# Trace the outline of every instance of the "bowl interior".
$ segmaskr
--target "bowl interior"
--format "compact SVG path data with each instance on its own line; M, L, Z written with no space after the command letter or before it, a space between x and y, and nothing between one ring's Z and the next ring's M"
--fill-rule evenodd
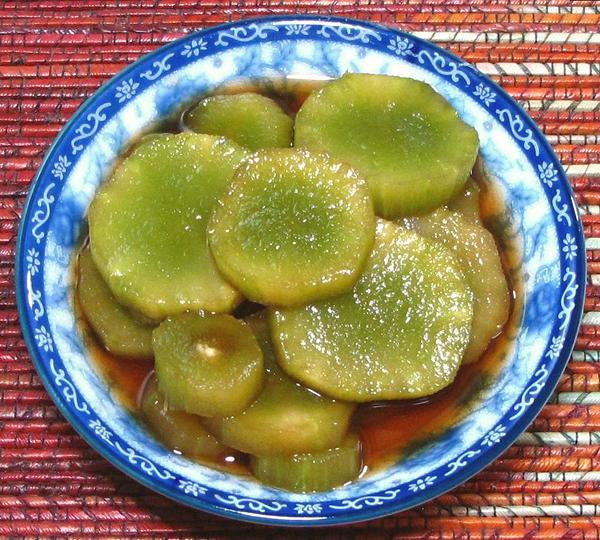
M524 429L549 395L571 352L581 314L585 275L585 256L581 228L566 177L544 139L528 118L499 88L462 61L414 37L375 26L343 20L295 17L257 20L215 28L180 40L142 59L102 87L80 110L54 143L32 189L19 240L18 289L23 329L40 375L63 413L94 447L120 468L147 485L179 501L220 514L273 523L339 523L375 517L415 505L456 485L488 463ZM484 178L498 190L506 204L496 215L499 230L510 248L522 291L500 367L465 406L468 412L460 422L433 438L428 445L382 470L368 475L351 485L326 493L306 495L291 494L193 463L165 449L118 403L89 360L77 327L71 296L71 259L85 226L85 212L97 188L128 143L203 94L238 80L314 80L337 77L348 71L400 75L426 81L455 107L465 122L478 129Z

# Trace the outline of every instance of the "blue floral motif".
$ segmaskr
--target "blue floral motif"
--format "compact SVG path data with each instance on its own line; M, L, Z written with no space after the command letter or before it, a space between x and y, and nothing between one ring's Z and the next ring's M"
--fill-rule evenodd
M462 80L466 86L471 85L471 79L462 69L466 65L447 59L435 50L432 55L428 50L421 50L416 55L418 62L423 65L429 64L438 74L448 77L455 83L458 83Z
M127 80L123 81L121 85L117 87L117 90L115 96L118 100L119 103L123 103L123 102L132 98L135 94L140 85L131 78Z
M407 39L399 36L395 36L389 40L388 49L392 51L396 54L400 56L406 56L412 54L413 45L414 44Z
M535 398L543 388L548 377L549 372L545 364L542 364L538 370L534 374L535 379L523 392L518 402L513 407L513 414L509 418L509 420L514 420L522 416L529 406L533 403Z
M77 135L71 139L72 156L78 154L84 147L82 141L90 138L96 134L102 122L106 121L107 115L106 110L111 107L111 102L105 102L98 106L96 110L87 114L86 118L87 122L82 122L74 131Z
M86 402L80 396L64 369L57 367L55 359L52 356L49 361L49 366L55 388L60 390L66 402L72 406L75 410L86 415L91 415L90 410Z
M231 45L231 42L244 43L248 43L260 40L264 40L268 38L270 33L279 33L279 27L271 24L262 24L250 23L250 24L232 27L226 30L219 31L214 45L225 47Z
M30 302L33 312L34 319L37 323L45 313L45 309L44 305L42 301L42 294L40 290L32 289L30 293Z
M485 436L481 442L482 446L486 446L491 447L498 443L506 434L506 429L504 425L500 424L494 428Z
M351 27L344 25L323 25L316 33L326 38L332 37L332 35L336 35L344 41L353 42L360 42L364 44L372 43L371 38L377 41L381 41L381 37L379 33L366 28Z
M443 476L449 476L455 473L459 469L464 467L468 464L467 460L481 453L481 450L468 450L461 454L455 459L447 464L448 469Z
M45 236L45 232L42 229L50 217L52 204L55 202L55 196L51 193L55 187L55 183L49 183L44 191L43 195L38 199L36 204L39 209L35 211L31 220L32 224L32 232L37 244L40 244Z
M271 511L276 512L287 506L285 503L281 503L274 501L265 502L251 498L239 497L229 493L226 497L215 493L215 499L224 504L233 506L238 509L243 510L249 510L264 513L267 511Z
M156 80L166 72L171 69L171 65L169 61L174 55L174 53L168 53L160 60L153 62L152 67L157 69L154 73L151 68L140 74L140 77L144 78L150 81Z
M540 156L540 147L534 136L532 129L527 128L523 120L519 114L511 112L509 109L497 109L496 113L500 121L505 122L507 121L513 136L523 143L524 149L528 150L532 147L536 156Z
M206 51L207 47L207 42L203 39L193 39L189 44L185 43L183 50L181 51L181 55L187 58L191 58L192 56L197 57L199 56L201 51Z
M71 164L65 155L60 155L57 160L54 164L52 170L52 175L56 178L63 180L66 173L67 169Z
M540 180L549 187L552 187L554 183L558 182L558 172L553 164L546 161L544 161L537 166L539 173Z
M113 442L111 438L113 434L97 419L93 419L89 421L89 426L93 429L95 434L106 442L112 446Z
M557 317L560 322L559 328L561 331L566 329L571 318L572 311L575 307L575 298L580 285L576 283L577 275L572 269L567 268L562 277L563 287L560 303L561 308Z
M427 477L417 479L414 483L409 484L408 489L413 492L423 491L429 486L433 485L434 481L436 480L437 476L425 476Z
M184 479L180 479L178 485L179 489L180 489L186 494L196 497L203 495L207 493L207 488L201 486L195 482L186 480Z
M567 233L562 241L563 245L562 248L562 252L565 253L565 257L569 260L574 259L577 255L578 249L575 238L571 234Z
M551 343L547 352L545 356L550 358L554 360L559 357L563 347L564 343L564 338L561 334L560 336L556 336L552 338Z
M365 507L381 506L386 502L396 499L401 492L401 489L392 489L390 490L386 490L384 493L375 495L366 495L351 499L344 499L338 504L330 504L330 509L341 510L352 509L359 510Z
M488 107L496 100L496 93L491 91L489 87L485 86L480 82L476 87L474 94L477 97Z
M40 255L36 248L29 248L27 252L26 258L27 268L31 275L31 276L35 276L38 272L41 266Z
M37 343L38 347L42 348L46 352L54 352L53 342L53 338L47 330L43 325L38 328L35 328L34 333L35 339Z
M300 35L307 36L309 32L310 27L307 25L297 24L284 25L284 28L287 36L295 35L298 36Z
M305 504L299 503L295 505L294 510L298 515L303 515L303 514L307 515L320 514L323 509L321 504Z

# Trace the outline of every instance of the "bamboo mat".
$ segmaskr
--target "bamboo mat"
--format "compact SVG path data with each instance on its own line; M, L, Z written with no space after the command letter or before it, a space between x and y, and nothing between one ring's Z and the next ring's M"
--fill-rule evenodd
M332 8L325 0L102 0L4 0L0 6L0 538L28 536L111 537L288 538L519 538L525 535L543 538L598 538L600 534L600 215L600 1L526 0L489 2L480 0L337 1ZM586 238L589 276L584 321L573 356L554 397L518 442L488 468L452 492L418 508L369 523L333 529L285 530L234 522L180 507L134 483L94 452L60 416L44 390L30 362L18 324L13 281L14 248L18 222L30 182L51 141L77 107L107 79L146 52L198 28L248 16L310 12L356 17L393 25L445 46L490 75L522 103L546 134L566 168L582 212Z

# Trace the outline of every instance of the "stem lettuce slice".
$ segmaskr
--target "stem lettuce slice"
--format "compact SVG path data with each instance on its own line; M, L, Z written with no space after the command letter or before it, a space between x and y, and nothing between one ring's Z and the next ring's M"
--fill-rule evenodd
M271 310L273 337L279 363L288 374L310 388L339 399L361 402L392 399L414 398L435 393L453 381L469 339L473 310L473 295L466 282L459 263L451 251L391 222L378 220L375 245L363 274L351 291L335 298L296 308Z
M231 95L220 95L210 96L200 101L186 116L186 124L195 132L224 136L253 151L264 148L287 147L291 146L292 139L293 121L281 108L276 102L269 98L255 93L243 93Z
M362 74L347 74L311 94L296 115L294 145L312 150L328 152L351 165L368 181L374 199L376 214L389 219L427 212L445 203L461 191L475 162L478 150L478 137L475 130L462 121L450 104L427 84L413 79L382 75Z
M167 318L153 333L153 346L155 354L155 368L160 390L164 393L171 408L205 416L221 416L237 414L249 406L261 391L264 377L263 355L255 337L247 325L229 315L218 315L187 313Z
M215 211L209 229L209 243L216 262L223 275L249 299L263 304L282 305L296 305L335 295L350 289L358 278L373 243L375 218L367 184L350 168L329 156L295 149L273 149L257 152L239 167L232 182Z
M215 312L229 312L241 299L240 294L220 276L210 253L206 239L207 224L216 203L240 162L247 156L247 151L224 138L187 132L175 135L167 134L146 140L118 165L110 179L98 191L89 210L91 250L98 269L119 302L155 319L190 310L202 309Z

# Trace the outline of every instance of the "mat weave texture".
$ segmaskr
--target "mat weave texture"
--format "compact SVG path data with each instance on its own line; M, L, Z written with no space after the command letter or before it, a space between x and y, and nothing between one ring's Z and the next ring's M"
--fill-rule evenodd
M4 0L0 5L0 537L117 537L278 538L514 538L600 538L600 2L557 0L480 1L454 0L363 1L277 0L135 0ZM30 183L53 138L82 102L107 79L146 52L194 30L243 17L288 13L336 14L380 22L409 31L446 47L494 78L527 109L549 139L565 167L580 204L587 242L588 284L584 319L574 354L553 398L523 436L492 465L453 491L418 508L366 524L305 531L263 527L231 521L183 508L145 489L115 469L84 442L56 410L32 367L19 327L13 282L16 229Z

